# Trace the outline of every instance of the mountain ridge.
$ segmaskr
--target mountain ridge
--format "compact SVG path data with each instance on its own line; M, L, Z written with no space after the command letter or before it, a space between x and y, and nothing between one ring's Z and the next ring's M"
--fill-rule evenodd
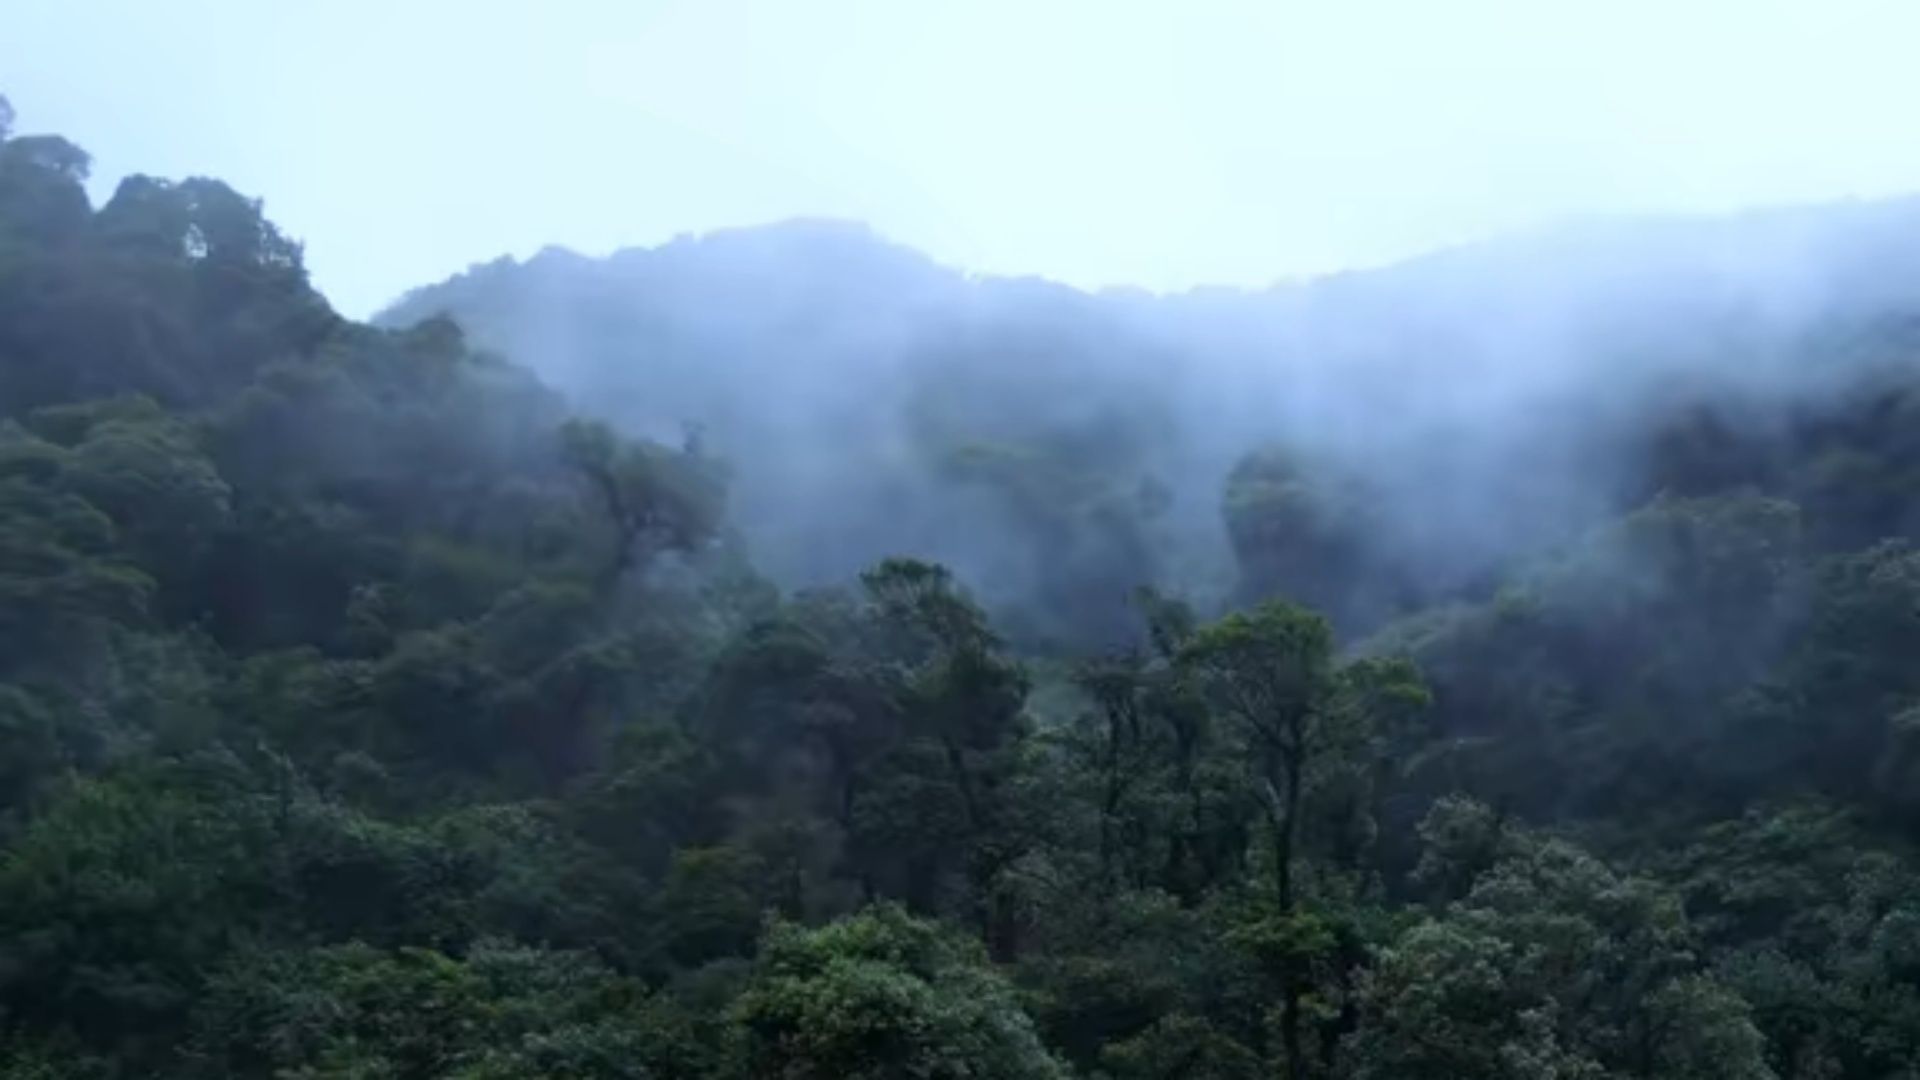
M377 319L390 327L446 312L479 344L527 363L584 411L648 437L674 440L691 428L735 467L734 514L765 568L790 586L844 580L874 558L901 551L944 560L976 580L1024 581L1029 554L983 553L954 540L957 520L998 513L954 482L950 461L970 445L1047 442L1067 423L1097 429L1143 484L1175 491L1169 557L1195 568L1183 584L1199 594L1221 594L1230 563L1217 500L1237 460L1272 445L1394 494L1404 526L1435 538L1426 559L1446 581L1478 580L1492 563L1560 541L1612 511L1633 480L1645 409L1679 394L1744 410L1750 423L1813 388L1847 383L1852 361L1804 349L1803 337L1920 310L1920 197L1779 208L1706 218L1640 218L1562 226L1430 253L1401 263L1253 290L1087 291L1044 279L968 275L856 222L810 219L714 232L595 258L551 248L525 261L501 259L411 294ZM1500 463L1525 455L1535 468L1508 481Z
M1844 218L1906 218L1901 224L1920 233L1920 193L1901 195L1773 204L1710 213L1662 212L1583 214L1439 246L1385 261L1305 273L1279 274L1263 285L1202 282L1176 289L1161 289L1125 282L1086 288L1041 273L1006 273L970 270L891 237L870 223L855 218L803 215L680 233L655 245L626 245L596 257L559 244L547 244L525 259L505 254L413 288L381 306L370 321L389 325L412 317L433 294L476 273L548 265L623 265L695 252L720 251L770 240L791 247L798 243L833 243L843 252L861 249L906 258L959 280L980 283L1038 283L1091 298L1120 297L1172 301L1217 297L1247 298L1410 273L1449 270L1463 263L1510 257L1527 257L1579 247L1610 247L1654 237L1669 241L1674 236L1697 238L1749 229L1781 229Z

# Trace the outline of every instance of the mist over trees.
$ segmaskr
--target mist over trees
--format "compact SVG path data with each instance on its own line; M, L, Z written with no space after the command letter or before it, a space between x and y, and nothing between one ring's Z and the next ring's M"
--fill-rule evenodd
M21 129L0 101L0 1077L1092 1078L1875 1080L1920 1074L1920 427L1920 207L1900 202L1770 212L1721 221L1601 223L1255 293L1105 294L959 275L851 226L797 222L590 260L555 251L419 290L370 326L335 315L259 202L216 180L131 177L96 208L80 147Z
M710 234L593 260L552 248L522 264L504 259L406 296L376 320L395 327L444 313L485 344L529 365L578 407L627 430L671 440L690 427L733 468L732 513L762 570L788 587L844 582L877 558L906 552L952 565L996 612L1041 639L1104 647L1129 590L1146 580L1172 586L1214 610L1281 592L1310 602L1356 633L1438 600L1483 593L1515 567L1675 484L1730 486L1735 477L1673 477L1665 457L1780 437L1801 409L1824 408L1899 356L1920 292L1920 202L1766 211L1726 220L1593 223L1437 254L1410 263L1245 293L1216 289L1163 297L1117 291L1091 295L1041 281L968 278L850 224L810 221Z

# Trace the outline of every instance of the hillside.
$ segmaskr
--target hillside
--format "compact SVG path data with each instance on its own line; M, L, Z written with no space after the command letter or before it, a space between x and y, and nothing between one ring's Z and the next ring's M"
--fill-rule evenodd
M1036 281L969 280L851 227L814 223L729 233L595 262L554 251L417 292L377 326L338 317L261 204L216 180L131 177L93 206L85 151L59 136L16 134L0 101L0 1080L268 1077L701 1080L1881 1080L1920 1074L1920 309L1911 203L1579 230L1263 292L1090 296Z
M1354 607L1359 627L1486 582L1656 491L1652 444L1675 425L1709 422L1756 434L1845 391L1879 364L1902 365L1912 315L1920 310L1920 200L1762 211L1725 219L1594 221L1435 254L1403 264L1248 292L1086 294L1040 281L967 277L851 224L803 221L713 234L594 260L551 249L523 264L505 259L409 294L378 319L391 327L444 312L483 345L526 362L579 407L626 429L670 440L691 429L735 471L731 511L760 567L788 586L843 582L879 557L905 552L951 564L1013 618L1047 583L1078 575L1098 616L1074 626L1054 603L1029 612L1042 636L1101 644L1099 625L1142 579L1170 584L1215 606L1251 596L1220 526L1225 481L1249 453L1270 450L1369 491L1370 511L1387 517L1372 558L1406 580L1412 598L1319 596L1326 605ZM1114 538L1114 503L1130 503L1131 535ZM1014 480L992 462L1046 459Z

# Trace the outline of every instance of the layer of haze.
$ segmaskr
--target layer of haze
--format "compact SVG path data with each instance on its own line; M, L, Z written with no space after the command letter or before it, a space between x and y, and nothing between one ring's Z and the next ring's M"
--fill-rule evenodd
M1530 0L1098 3L711 0L689 3L552 0L541 5L424 0L16 2L0 18L0 80L30 129L65 132L97 154L95 185L102 196L126 172L217 175L266 200L273 217L305 241L316 282L349 314L366 314L410 287L479 260L559 244L594 253L705 230L804 215L857 218L950 264L994 273L1038 274L1083 286L1237 284L1367 264L1570 215L1712 210L1920 190L1920 142L1910 137L1910 104L1920 100L1919 7L1902 0L1615 0L1574 4Z

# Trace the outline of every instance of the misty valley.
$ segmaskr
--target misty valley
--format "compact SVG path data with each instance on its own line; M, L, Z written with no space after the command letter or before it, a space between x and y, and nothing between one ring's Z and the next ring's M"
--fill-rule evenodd
M1855 201L1700 217L1621 217L1537 230L1267 289L1099 290L957 271L857 224L813 219L707 233L595 259L556 247L419 286L364 323L340 316L309 279L302 247L223 181L130 176L96 201L81 147L20 126L0 99L0 1079L184 1077L745 1080L1897 1080L1920 1072L1920 200Z

